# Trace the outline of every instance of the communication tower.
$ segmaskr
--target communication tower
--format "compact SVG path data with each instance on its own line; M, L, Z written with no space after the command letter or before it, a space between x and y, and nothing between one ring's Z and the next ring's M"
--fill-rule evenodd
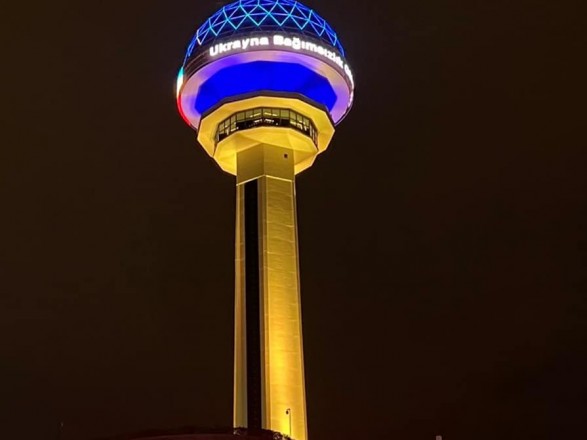
M337 124L348 114L353 101L354 79L338 36L326 21L311 9L294 0L241 0L227 5L209 17L197 31L188 48L177 82L177 104L182 117L197 133L197 139L211 158L226 172L236 176L237 199L236 214L236 268L234 395L234 426L255 429L266 429L288 434L296 440L306 440L307 436L295 190L295 176L311 166L318 155L328 148Z

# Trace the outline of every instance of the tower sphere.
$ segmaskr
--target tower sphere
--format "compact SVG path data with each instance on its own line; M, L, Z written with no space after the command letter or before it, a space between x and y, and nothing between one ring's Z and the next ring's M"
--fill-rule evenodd
M354 81L352 71L346 60L344 49L337 34L327 22L311 9L294 0L241 0L226 5L206 20L197 31L188 48L178 77L177 92L178 108L185 121L198 132L198 140L224 170L235 174L231 160L219 160L215 150L220 141L216 124L223 121L213 117L213 125L202 124L213 113L225 115L216 111L228 104L264 97L264 100L248 101L248 106L285 108L311 120L312 132L319 153L326 149L336 125L344 118L350 109L353 101ZM320 116L310 115L307 107L320 110L324 115ZM299 160L296 164L296 173L308 167L313 160L300 167ZM235 113L242 108L238 106L227 107L227 111Z
M194 46L189 48L189 52L196 46L201 46L222 37L244 32L261 30L268 31L289 31L295 33L300 33L321 40L325 43L336 48L344 56L344 50L336 33L325 20L312 10L297 1L289 0L245 0L232 3L222 8L209 18L198 30L192 42Z

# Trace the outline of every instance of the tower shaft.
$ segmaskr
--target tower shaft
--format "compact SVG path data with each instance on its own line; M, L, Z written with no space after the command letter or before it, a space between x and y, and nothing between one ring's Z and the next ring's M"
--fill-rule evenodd
M237 154L236 277L234 421L235 427L244 426L257 429L268 429L290 435L297 440L306 440L307 435L301 314L295 189L294 151L266 144L259 144Z

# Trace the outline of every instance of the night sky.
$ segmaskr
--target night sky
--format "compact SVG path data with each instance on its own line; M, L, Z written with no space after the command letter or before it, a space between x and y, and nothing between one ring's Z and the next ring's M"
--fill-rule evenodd
M587 187L585 143L578 135L586 114L574 81L580 77L572 60L583 58L579 9L556 1L307 0L339 32L355 72L357 87L355 107L339 128L330 149L297 182L306 372L310 438L317 440L385 439L432 440L439 433L447 440L587 439ZM200 23L224 3L205 0L146 1L25 1L3 6L3 27L0 180L0 436L12 440L57 440L63 422L62 440L82 440L152 428L171 428L188 425L222 427L232 423L234 178L222 172L197 144L195 135L179 117L174 100L175 78L188 42Z

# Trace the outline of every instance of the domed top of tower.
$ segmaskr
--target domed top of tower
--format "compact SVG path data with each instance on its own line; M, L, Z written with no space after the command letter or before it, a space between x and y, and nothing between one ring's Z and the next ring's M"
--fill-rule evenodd
M326 21L311 9L294 0L239 0L223 7L209 18L197 31L195 36L188 49L187 57L191 56L193 51L199 47L211 43L218 38L228 37L235 34L259 31L278 31L302 34L320 40L329 45L335 47L344 57L344 49L340 42L336 33Z
M336 34L326 21L309 8L294 0L239 0L223 7L204 22L190 43L177 79L177 99L179 111L183 117L194 129L200 131L201 121L224 105L257 97L297 100L304 102L326 114L334 125L338 124L350 110L354 95L354 81L352 71L345 57L343 48ZM280 107L290 108L287 102Z

